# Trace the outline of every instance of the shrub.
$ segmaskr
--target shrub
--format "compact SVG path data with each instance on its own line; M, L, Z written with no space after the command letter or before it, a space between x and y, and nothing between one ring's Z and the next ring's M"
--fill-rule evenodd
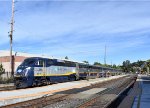
M2 64L0 64L0 76L5 73L5 69L4 69Z

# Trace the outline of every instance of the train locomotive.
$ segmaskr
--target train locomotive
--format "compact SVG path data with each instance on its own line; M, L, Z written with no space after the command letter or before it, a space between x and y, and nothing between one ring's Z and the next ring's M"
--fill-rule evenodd
M105 76L105 77L111 73L114 75L123 72L120 70L116 70L116 69L98 66L90 65L89 64L72 61L67 60L55 59L46 58L38 57L32 57L24 60L21 65L19 65L15 73L14 77L15 81L14 80L16 88L24 88L28 87L35 86L45 85L57 82L73 81L76 80L85 79L96 78Z

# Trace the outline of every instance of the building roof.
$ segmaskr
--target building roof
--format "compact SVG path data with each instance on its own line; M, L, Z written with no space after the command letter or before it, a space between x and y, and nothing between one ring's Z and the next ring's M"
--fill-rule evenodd
M84 62L80 62L75 60L72 60L68 59L70 60L66 59L58 58L52 56L48 56L36 54L32 54L19 52L12 51L12 55L17 56L30 57L39 57L52 59L56 59L69 61L81 63L82 63L86 64ZM10 56L10 51L6 50L0 50L0 57Z
M17 56L30 57L47 57L43 55L33 54L25 53L12 51L12 55ZM6 50L0 50L0 57L9 56L10 56L10 51ZM46 58L50 58L52 57L48 57Z

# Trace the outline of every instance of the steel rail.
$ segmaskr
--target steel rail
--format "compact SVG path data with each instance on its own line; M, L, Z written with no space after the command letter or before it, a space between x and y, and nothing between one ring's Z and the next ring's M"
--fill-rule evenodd
M49 105L59 101L63 101L61 100L68 98L66 97L71 95L69 94L62 94L64 95L60 94L58 96L56 95L47 95L49 94L45 95L39 98L31 100L26 101L13 104L0 107L3 108L14 108L12 107L18 108L22 107L25 108L23 107L27 108L25 107L29 108L33 108L33 107L37 108L38 106L38 108L43 107L47 105ZM101 94L105 94L105 92L112 91L110 90L115 89L115 87L111 88L109 88L101 92L100 94L103 93ZM93 86L94 86L94 85L90 85ZM116 80L115 78L114 80ZM98 84L94 84L96 85Z
M98 93L98 94L91 98L86 100L82 103L77 106L76 108L86 108L91 105L95 103L99 97L105 94L106 94L111 91L117 88L117 87L112 87L114 88L108 89L106 91ZM133 85L135 81L134 82L134 78L133 81L127 85L127 88L126 86L123 90L122 89L120 93L119 91L119 94L111 101L107 104L103 106L105 107L102 108L106 108L110 106L112 107L111 108L113 107L111 106L113 102L115 102L115 100L117 100L121 94L122 94L129 88ZM128 82L127 80L126 82L124 82L119 86L118 87L120 87L124 85L124 84Z

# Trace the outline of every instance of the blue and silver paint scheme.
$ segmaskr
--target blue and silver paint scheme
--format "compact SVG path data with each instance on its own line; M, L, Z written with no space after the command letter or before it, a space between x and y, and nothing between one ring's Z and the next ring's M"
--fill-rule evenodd
M36 58L31 58L25 59L23 63L17 68L15 75L15 81L16 87L21 87L21 88L25 87L29 87L33 85L38 85L44 83L62 82L70 80L75 80L76 72L77 72L76 67L59 66L55 65L56 63L54 62L59 62L61 61L52 60L53 62L53 64L47 64L47 61L51 59L42 58L38 57ZM34 61L33 63L29 65L29 64L25 62L29 60L33 60ZM40 62L43 61L43 62L40 66Z
M26 59L20 66L19 65L14 75L15 82L16 88L24 88L32 86L34 77L34 68L33 67L34 63L30 64L29 65L24 63L25 61L26 63ZM35 61L36 61L36 59L32 59Z
M14 76L15 78L15 82L16 86L23 88L24 87L28 87L32 86L33 80L33 74L34 76L33 68L31 67L19 66Z
M22 88L47 84L55 82L73 81L79 79L96 78L100 77L107 76L107 73L114 72L114 70L114 69L106 67L102 67L98 66L90 65L82 63L79 63L71 61L55 59L44 58L38 57L31 57L33 58L28 58L24 60L24 62L17 68L14 78L15 76L15 84L17 88ZM119 69L118 71L121 72ZM116 71L118 70L115 70Z

